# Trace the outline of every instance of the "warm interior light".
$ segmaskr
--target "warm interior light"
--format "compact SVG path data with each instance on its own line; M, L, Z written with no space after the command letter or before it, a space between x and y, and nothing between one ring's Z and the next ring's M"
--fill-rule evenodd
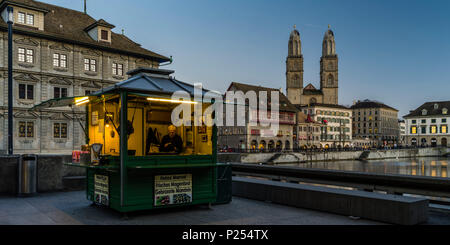
M147 100L151 101L166 102L171 103L175 103L192 104L196 104L199 102L191 101L176 100L170 99L154 98L147 98Z
M81 101L81 102L74 104L77 106L79 106L87 103L91 101L87 100L84 100L86 101Z
M109 128L111 126L108 124L106 124L106 127Z
M89 102L89 100L90 102L89 97L81 97L83 98L75 99L75 105L77 106L85 104Z
M75 99L75 103L80 103L86 101L90 100L89 99L89 97L81 97L83 98Z

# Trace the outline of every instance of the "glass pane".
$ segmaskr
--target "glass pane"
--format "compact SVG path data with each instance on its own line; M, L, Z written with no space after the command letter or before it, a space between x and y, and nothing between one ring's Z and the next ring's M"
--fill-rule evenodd
M62 88L61 91L61 97L67 97L67 88Z
M54 123L54 138L60 138L60 124L58 123Z
M26 85L24 84L19 84L19 99L26 99L26 95L25 93L26 89Z
M25 13L19 12L18 15L18 23L25 23Z
M60 98L61 97L60 92L60 88L56 87L54 89L54 98Z
M61 126L61 138L67 138L67 125L66 123L62 123Z
M30 25L34 25L34 15L30 14L27 14L27 24Z
M19 137L26 137L26 123L24 122L19 122Z
M34 99L34 86L32 85L27 85L27 99L32 100Z
M27 138L31 138L34 137L34 123L32 122L27 122Z

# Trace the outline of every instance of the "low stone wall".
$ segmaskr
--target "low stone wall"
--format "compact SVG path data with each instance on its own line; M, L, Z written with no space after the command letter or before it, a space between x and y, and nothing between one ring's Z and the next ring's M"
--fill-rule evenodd
M38 155L37 170L37 184L38 192L48 192L64 190L63 179L64 177L75 176L83 176L86 174L85 169L66 166L64 164L72 161L72 155ZM6 193L13 194L17 193L18 171L18 165L20 160L20 156L0 156L0 193Z
M19 154L14 156L0 156L0 193L16 193L17 191L17 175L18 175L17 171L18 163L20 158Z
M272 163L276 164L283 163L290 163L310 161L330 161L351 160L355 160L359 158L364 151L345 151L343 152L318 152L306 154L307 153L242 153L240 154L232 153L234 157L230 158L230 153L222 153L218 154L218 162L231 162L254 163ZM410 158L421 157L444 156L450 153L450 148L437 147L435 148L405 149L383 150L379 150L371 151L366 160L388 159L393 158ZM236 155L240 155L240 157L236 157Z

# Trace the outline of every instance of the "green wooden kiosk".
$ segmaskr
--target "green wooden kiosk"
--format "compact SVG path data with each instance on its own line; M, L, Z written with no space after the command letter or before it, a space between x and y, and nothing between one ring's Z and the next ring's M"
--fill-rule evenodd
M177 80L170 76L174 71L149 68L139 68L128 73L129 79L85 97L66 98L47 101L35 107L34 110L41 110L54 107L69 106L73 108L86 107L86 121L84 127L90 152L87 158L92 161L81 161L81 163L69 163L68 165L87 168L87 199L97 204L107 206L120 212L125 212L191 205L216 203L217 197L217 137L217 130L215 126L207 126L195 112L196 108L203 113L213 102L207 97L211 92L203 89L199 90L203 98L197 101L194 97L194 86ZM191 125L184 124L176 128L176 133L182 140L182 148L175 151L161 151L161 141L168 132L168 128L172 124L171 115L178 108L191 109L191 115L181 115L182 119L192 119ZM176 99L172 96L175 92L188 96L187 99ZM95 154L93 148L100 148L100 154ZM194 120L200 120L198 126L194 126ZM188 114L185 110L180 114Z

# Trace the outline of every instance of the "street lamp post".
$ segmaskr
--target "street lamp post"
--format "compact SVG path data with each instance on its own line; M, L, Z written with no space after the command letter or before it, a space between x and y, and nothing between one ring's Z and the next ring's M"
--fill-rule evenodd
M13 53L12 43L12 27L14 19L13 12L13 7L9 6L7 7L8 19L8 23L7 21L8 27L8 154L11 155L13 154L13 82L12 75L13 61L12 57Z

